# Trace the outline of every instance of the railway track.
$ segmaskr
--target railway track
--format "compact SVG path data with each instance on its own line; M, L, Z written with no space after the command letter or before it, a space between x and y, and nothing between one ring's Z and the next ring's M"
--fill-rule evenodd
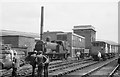
M111 72L108 76L109 77L113 77L114 74L118 69L120 65L119 64L117 65L116 66Z
M62 62L58 63L60 62L53 64L55 63L50 63L49 70L49 76L51 76L56 77L65 75L65 77L67 76L74 75L74 73L71 72L75 72L76 73L78 69L79 70L84 71L85 72L84 70L88 68L92 67L93 67L94 64L94 68L97 68L95 69L91 69L91 71L89 71L89 68L87 73L86 71L86 73L86 74L81 75L82 77L86 76L84 77L88 76L93 72L101 68L109 63L113 60L116 59L115 57L114 59L112 59L107 62L106 61L104 62L90 61L88 58L87 61L83 60L84 61L72 61ZM24 76L23 77L27 76L26 77L32 76L31 75L32 70L30 64L29 67L30 68L22 67L24 69L19 70L18 76L19 75L20 77ZM37 74L36 72L35 74ZM101 65L102 64L104 65ZM37 72L37 69L36 70ZM10 76L10 73L9 75ZM78 74L75 74L76 75ZM7 77L8 75L6 76Z
M12 71L12 69L7 70L5 69L1 70L0 71L0 77L4 74L6 74ZM25 65L26 65L24 61L22 59L20 62L20 67L24 66Z
M115 73L119 66L117 63L117 60L115 60L109 63L103 67L99 69L99 70L92 73L91 76L96 76L103 77L101 76L109 77L113 77L114 72Z
M81 62L86 60L90 60L90 59L84 59L84 60L77 61L78 60L64 61L62 62L60 61L60 62L56 62L56 63L50 63L49 69L50 69L50 72L56 71L57 70L63 69L63 67L62 66L66 66L66 68L68 68L68 66L67 65L73 64L72 63L77 63L77 62ZM18 70L19 71L18 74L19 76L26 76L27 75L28 76L28 75L31 75L32 69L31 65L28 64L21 67L20 67L20 69ZM3 73L3 76L6 76L6 77L11 75L11 70L8 70L7 72ZM59 69L55 69L55 68L59 68ZM70 67L70 66L69 66ZM65 68L65 67L64 67ZM36 69L37 70L37 69Z
M115 67L117 68L114 68L113 72L111 77L120 77L120 65L119 64Z
M114 60L118 58L114 58L110 60L109 59L106 63L106 61L99 62L95 61L97 62L88 60L87 61L83 60L84 61L71 61L71 63L69 62L65 62L57 64L57 63L52 65L52 63L50 64L49 69L49 76L52 77L50 76L57 77L64 76L67 77L65 76L79 75L77 73L80 72L79 74L80 76L84 77L92 75L90 74L94 72L95 72L95 71L100 69L101 68L105 66L109 63L112 63L110 62ZM19 74L17 74L21 77L21 76L26 77L24 76L29 77L31 76L32 69L30 68L26 68L26 70L23 66L24 69L20 70ZM93 66L94 64L94 68ZM36 72L35 74L37 74ZM36 70L37 72L37 69Z
M49 74L56 72L58 72L60 70L64 69L75 66L76 65L78 65L86 63L88 61L84 61L80 60L81 61L76 61L66 62L58 65L58 64L53 66L49 66ZM26 73L29 73L23 76L27 76L27 77L31 75L31 72L30 71L33 71L31 70L28 72ZM36 72L35 74L37 74L37 70L38 69L35 70ZM89 59L84 59L87 60Z
M20 65L20 69L17 71L26 70L30 70L32 68L31 65L25 63L21 63L24 61L21 61ZM11 74L12 70L13 69L8 70L4 69L5 70L0 70L1 74L0 72L0 77L3 76L9 76ZM55 63L50 63L50 65L55 65L60 63L64 63L62 61L58 61Z
M85 68L69 74L67 74L64 76L63 77L75 76L78 77L78 76L81 77L94 77L92 76L96 77L98 75L95 74L97 70L98 72L100 69L115 61L117 58L113 58L113 59L105 61L104 61L94 64L94 67L93 65ZM110 76L108 75L111 73L107 74L107 76ZM115 63L114 68L116 65ZM100 76L103 77L103 75ZM108 71L110 72L112 71ZM113 64L111 64L111 65L112 65ZM105 69L104 68L104 70L105 70ZM106 77L106 76L105 75L105 77Z

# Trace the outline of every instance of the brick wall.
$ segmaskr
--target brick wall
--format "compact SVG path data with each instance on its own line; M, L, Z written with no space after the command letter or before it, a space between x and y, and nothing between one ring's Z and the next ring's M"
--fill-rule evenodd
M18 47L18 36L2 36L2 41L3 39L4 44L12 44L12 47Z
M92 37L94 42L95 38L96 40L96 35L94 31L92 30L83 30L77 29L79 30L73 30L73 32L84 37L85 37L85 47L86 49L90 49L91 47Z
M35 39L30 37L28 37L20 36L19 39L19 47L27 47L27 51L29 52L33 51L33 50L35 46Z

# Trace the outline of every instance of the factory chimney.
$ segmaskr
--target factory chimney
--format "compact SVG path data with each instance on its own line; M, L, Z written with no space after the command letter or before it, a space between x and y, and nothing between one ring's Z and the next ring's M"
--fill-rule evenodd
M40 33L40 40L42 40L43 32L43 22L44 18L43 20L44 14L44 7L42 5L41 10L41 20Z

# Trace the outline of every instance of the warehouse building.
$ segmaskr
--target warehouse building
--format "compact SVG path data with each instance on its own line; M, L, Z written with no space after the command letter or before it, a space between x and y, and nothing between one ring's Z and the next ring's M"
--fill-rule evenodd
M30 33L16 31L4 30L0 31L3 33L0 35L0 39L1 37L0 41L2 41L3 44L12 44L10 45L14 48L27 48L27 52L32 51L33 51L35 43L35 39L33 38L37 37L36 38L40 36L38 34Z

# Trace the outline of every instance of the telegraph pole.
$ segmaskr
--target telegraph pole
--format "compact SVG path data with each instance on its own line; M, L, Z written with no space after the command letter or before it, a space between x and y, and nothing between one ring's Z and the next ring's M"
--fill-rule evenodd
M43 22L44 18L43 20L44 14L44 7L42 5L41 10L41 21L40 34L40 40L42 40L43 32Z

